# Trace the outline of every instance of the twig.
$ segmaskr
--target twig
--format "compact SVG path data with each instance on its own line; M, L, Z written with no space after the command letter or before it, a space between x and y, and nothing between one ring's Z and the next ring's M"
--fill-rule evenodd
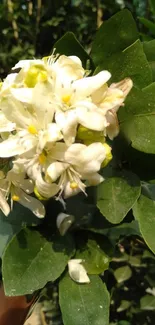
M100 0L96 0L97 14L97 28L99 28L102 23L102 20L103 12L100 5Z
M14 32L14 36L16 40L19 38L18 28L17 23L14 17L13 6L12 0L7 0L8 12L11 14L12 18L12 27Z

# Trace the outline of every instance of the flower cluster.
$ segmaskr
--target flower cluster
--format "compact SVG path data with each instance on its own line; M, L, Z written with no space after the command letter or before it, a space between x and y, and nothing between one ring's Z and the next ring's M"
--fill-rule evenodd
M85 71L79 58L75 56L53 56L37 60L27 60L19 61L1 85L0 94L0 157L4 164L4 168L1 168L0 177L0 207L7 216L10 211L9 202L17 201L32 210L37 217L44 217L45 210L41 200L48 199L52 197L66 198L81 191L85 192L86 186L97 185L103 180L98 171L107 164L111 157L111 149L105 141L107 135L111 140L118 134L119 130L117 112L132 87L131 79L126 79L109 87L107 83L112 75L107 71L102 71L93 76L87 76L89 72Z

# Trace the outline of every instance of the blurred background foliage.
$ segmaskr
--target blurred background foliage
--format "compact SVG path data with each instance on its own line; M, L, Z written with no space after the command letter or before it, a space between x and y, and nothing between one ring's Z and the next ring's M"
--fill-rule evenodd
M141 33L141 37L145 39L150 38L155 35L155 4L154 0L147 1L145 0L92 0L31 0L0 0L0 31L1 35L0 40L0 77L3 78L10 70L13 65L20 59L38 57L46 55L50 53L55 41L59 39L65 32L69 30L75 33L76 37L89 52L90 45L97 28L102 22L124 7L129 8L137 21Z
M54 44L66 31L72 31L87 51L89 52L92 40L97 29L104 20L106 20L118 11L126 7L131 11L137 23L140 33L141 41L148 40L155 38L155 0L59 0L0 0L0 77L4 78L14 64L21 59L25 59L44 56L48 55L52 50ZM155 314L155 259L141 239L133 236L126 240L123 236L118 241L115 255L111 262L110 270L105 272L106 281L111 294L111 325L141 325L154 324ZM45 324L62 325L61 317L58 305L58 299L57 288L50 285L45 289L39 305L39 320L35 324Z

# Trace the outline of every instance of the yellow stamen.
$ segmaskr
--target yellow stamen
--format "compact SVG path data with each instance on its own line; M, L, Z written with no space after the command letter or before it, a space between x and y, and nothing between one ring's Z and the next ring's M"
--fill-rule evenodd
M75 182L70 182L70 188L73 189L77 189L78 188L78 184Z
M12 198L13 201L17 201L18 202L20 198L19 196L15 195L13 195Z
M38 132L35 126L33 125L29 125L28 130L29 133L34 135L38 133Z
M71 95L65 95L63 96L62 97L62 101L66 104L68 104L71 98Z
M39 163L42 165L44 165L46 161L47 158L46 157L44 153L42 153L40 154L38 160L39 158Z

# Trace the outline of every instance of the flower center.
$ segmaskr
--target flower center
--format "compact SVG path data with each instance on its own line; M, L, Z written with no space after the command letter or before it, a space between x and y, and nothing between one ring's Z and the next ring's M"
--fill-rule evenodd
M28 130L29 133L35 135L38 133L38 132L35 126L33 125L29 125Z
M44 153L42 153L40 154L38 160L39 158L39 163L42 165L44 165L46 161L47 158L46 157Z
M69 95L64 95L62 96L62 100L65 104L69 105L71 97L71 95L67 94Z
M36 87L34 86L38 83L36 82L45 82L47 80L48 74L47 76L47 71L45 71L43 67L35 66L31 66L33 67L30 67L28 71L24 81L26 86L30 88Z
M77 183L73 181L74 182L70 182L70 188L73 189L77 189L78 188L78 184Z

